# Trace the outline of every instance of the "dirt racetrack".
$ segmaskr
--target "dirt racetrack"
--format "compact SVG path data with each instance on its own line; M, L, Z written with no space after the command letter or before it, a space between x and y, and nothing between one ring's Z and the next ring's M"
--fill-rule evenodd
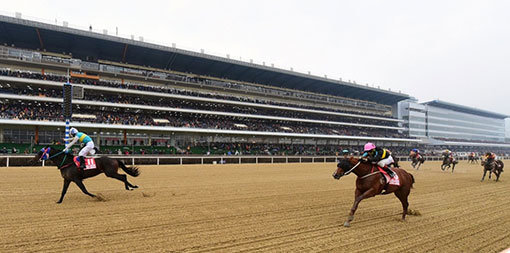
M63 181L55 167L35 168L0 168L0 252L42 251L61 252L77 251L98 252L140 251L163 252L229 252L250 251L319 252L498 252L510 246L510 174L504 171L500 182L488 181L480 182L482 169L479 165L468 165L466 161L461 161L454 174L440 171L438 162L426 162L420 171L411 171L409 163L401 164L415 175L416 182L410 196L410 208L418 210L422 216L409 216L406 222L400 222L401 203L393 195L379 196L362 202L350 229L342 226L353 201L355 175L350 175L337 181L331 177L336 164L298 164L143 166L141 177L128 179L141 188L130 192L125 190L122 183L102 175L86 180L85 184L90 192L103 194L107 201L100 202L81 193L76 185L72 183L62 205L57 204Z

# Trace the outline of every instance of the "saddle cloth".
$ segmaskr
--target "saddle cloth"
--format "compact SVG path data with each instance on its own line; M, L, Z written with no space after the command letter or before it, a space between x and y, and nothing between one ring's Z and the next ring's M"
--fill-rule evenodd
M97 168L95 160L95 158L85 158L85 166L84 170L95 169ZM80 162L79 157L74 157L74 162L79 169L81 163Z
M397 173L395 173L395 175L392 179L388 174L388 173L378 166L377 165L377 169L382 173L386 180L387 184L391 185L395 185L400 186L400 181Z

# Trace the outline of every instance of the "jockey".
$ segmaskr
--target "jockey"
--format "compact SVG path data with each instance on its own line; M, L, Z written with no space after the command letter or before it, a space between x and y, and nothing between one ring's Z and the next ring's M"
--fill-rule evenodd
M485 156L487 162L489 163L493 162L496 158L496 154L492 152L487 152Z
M453 154L450 150L446 149L445 149L442 154L442 155L444 158L444 159L448 158L452 158L453 156Z
M410 157L415 158L419 157L420 156L420 152L419 149L415 148L413 149L412 149L410 153Z
M362 156L362 158L369 159L373 164L377 163L378 166L388 173L390 177L394 177L396 175L395 174L389 167L390 164L394 163L393 156L392 158L391 153L389 150L378 147L377 147L372 143L369 142L364 145L364 152Z
M82 132L80 132L75 128L71 128L70 131L70 136L72 137L72 141L67 145L64 151L66 151L66 152L78 141L84 144L84 147L80 150L79 154L80 164L80 168L83 169L85 168L85 162L84 157L90 153L90 154L94 154L95 153L94 146L94 142L93 142L91 137Z
M347 158L348 157L350 153L348 149L344 149L343 151L342 149L342 154L344 158Z

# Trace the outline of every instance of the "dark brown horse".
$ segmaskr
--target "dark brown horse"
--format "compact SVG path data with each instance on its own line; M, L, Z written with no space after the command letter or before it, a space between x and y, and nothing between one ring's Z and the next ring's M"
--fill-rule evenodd
M488 170L489 172L489 179L491 179L491 175L493 172L496 176L496 182L499 181L499 176L500 178L502 171L503 173L504 163L500 160L492 160L488 161L486 160L482 160L481 162L481 166L483 166L484 170L484 172L481 181L484 181L485 176Z
M443 158L443 162L441 166L441 170L445 171L451 167L452 171L453 174L454 172L454 170L457 163L458 165L458 161L453 157L448 157L444 156Z
M400 186L394 185L386 185L386 180L382 173L377 169L376 165L361 160L353 157L341 160L338 164L337 169L333 175L334 179L339 179L343 176L353 173L357 176L356 184L355 197L354 203L351 209L347 220L344 224L344 226L349 227L360 202L364 199L376 196L376 195L394 193L401 202L403 207L402 220L405 220L406 214L408 214L408 196L413 184L415 181L413 175L400 168L393 168L393 171L398 175L400 182ZM383 189L386 192L382 193Z
M117 174L119 168L120 168L133 177L138 177L139 172L137 167L126 167L122 161L104 156L95 159L96 163L97 169L84 170L78 169L73 161L74 156L50 147L46 147L37 153L33 161L42 160L51 160L57 167L59 169L64 180L61 196L57 203L61 203L71 182L74 182L81 190L85 194L100 199L102 198L88 192L82 181L87 178L96 176L97 175L103 173L108 177L114 178L124 182L126 190L131 190L139 187L128 182L126 174Z
M419 170L420 166L425 162L425 158L423 157L424 156L418 155L411 156L413 155L409 156L411 160L411 166L417 170Z

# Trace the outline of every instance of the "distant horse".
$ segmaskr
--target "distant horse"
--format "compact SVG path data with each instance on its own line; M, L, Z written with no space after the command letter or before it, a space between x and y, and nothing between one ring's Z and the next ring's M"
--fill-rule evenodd
M474 164L474 163L478 164L479 157L478 156L474 156L470 155L469 157L468 155L468 163L470 163Z
M114 178L124 182L126 190L131 190L139 187L128 182L126 174L117 174L119 167L131 176L136 177L140 174L137 167L126 167L122 161L104 156L95 159L96 163L97 169L89 169L85 170L79 169L74 162L74 156L51 147L47 147L39 151L34 158L34 161L51 160L57 167L59 169L64 180L61 196L57 203L61 204L71 182L74 182L81 190L85 194L93 197L102 198L88 192L82 181L87 178L95 176L104 172L106 176Z
M349 227L360 202L364 199L376 196L376 195L394 193L401 202L403 207L402 220L405 220L406 214L410 214L413 212L408 212L408 196L413 184L415 181L413 175L400 168L395 168L391 169L398 175L400 181L400 185L387 185L386 180L382 173L378 170L377 166L353 157L340 160L337 166L337 170L334 172L333 177L338 180L343 176L353 173L357 176L355 195L355 200L351 209L347 220L344 224L345 227ZM386 192L382 193L383 189Z
M443 160L443 162L441 166L441 170L445 171L451 167L452 169L452 174L454 171L455 167L458 162L455 158L451 157L444 157Z
M489 179L491 179L491 175L493 172L496 176L496 182L499 181L499 178L502 172L503 172L504 164L501 160L495 160L488 162L486 161L488 160L483 160L482 159L481 164L484 168L484 172L481 181L484 181L485 176L488 170L489 172Z
M415 155L417 156L410 156L412 162L411 163L412 167L416 169L417 170L419 169L421 165L425 162L425 158L424 157L420 155Z

